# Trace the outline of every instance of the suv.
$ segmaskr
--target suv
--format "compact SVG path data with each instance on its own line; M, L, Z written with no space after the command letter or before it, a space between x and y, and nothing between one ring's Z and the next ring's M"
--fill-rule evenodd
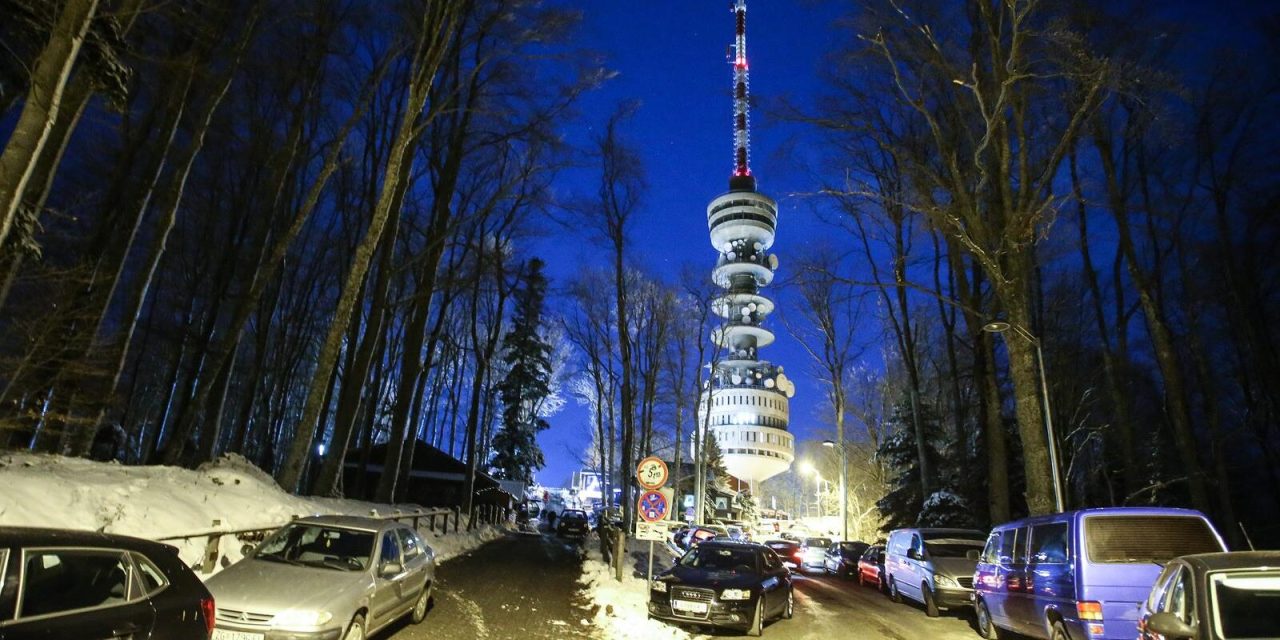
M1205 516L1194 510L1159 508L1101 508L1040 516L999 525L990 533L975 572L975 605L979 630L986 638L1004 638L1007 631L1039 638L1059 637L1104 639L1137 637L1140 609L1161 572L1163 564L1181 555L1225 551L1223 541Z
M927 616L936 617L941 609L970 606L973 585L973 573L986 538L981 531L967 529L921 528L917 529L900 529L891 532L886 548L884 573L890 596L897 603L904 597L923 603Z
M97 532L34 528L0 527L0 638L11 640L104 638L125 636L158 640L185 640L208 637L214 625L214 600L200 580L179 558L176 547L156 542Z

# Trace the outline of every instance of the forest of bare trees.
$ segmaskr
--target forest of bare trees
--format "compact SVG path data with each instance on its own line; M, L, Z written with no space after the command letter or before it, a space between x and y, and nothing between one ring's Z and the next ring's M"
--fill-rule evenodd
M715 353L708 253L671 256L683 273L657 272L635 244L636 221L650 214L643 148L628 134L634 103L603 116L578 113L580 98L610 77L601 59L576 47L577 14L520 0L397 0L389 3L282 1L0 0L0 133L0 446L145 463L196 465L225 453L242 454L294 491L402 500L417 439L438 447L475 470L536 469L507 455L493 465L503 415L509 332L528 299L520 284L536 259L525 239L549 233L592 247L602 259L551 285L542 327L549 396L510 414L533 426L568 402L584 408L579 462L602 473L606 495L618 488L629 520L635 461L653 453L673 462L673 483L700 497L725 482L713 462L689 478L681 463L707 457L696 410ZM778 194L830 226L823 239L779 238L807 248L779 279L779 330L801 343L818 397L794 409L816 428L797 453L848 488L843 499L858 536L869 538L886 522L992 523L1056 509L1051 458L1056 447L1066 505L1181 504L1209 512L1228 535L1280 539L1280 286L1276 263L1280 92L1280 22L1263 20L1230 42L1193 37L1194 26L1137 3L1006 1L869 0L851 4L820 88L770 110L822 151L805 194ZM755 490L800 512L813 485L793 470ZM387 469L374 486L344 487L347 463ZM569 148L563 129L587 119L595 128L587 148ZM593 176L586 193L560 188L567 167ZM693 212L722 184L718 175L705 192L686 194Z

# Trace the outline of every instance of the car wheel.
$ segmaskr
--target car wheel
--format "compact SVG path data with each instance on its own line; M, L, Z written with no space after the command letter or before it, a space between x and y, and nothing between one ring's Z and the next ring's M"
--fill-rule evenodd
M999 640L1005 637L1002 631L994 625L990 615L989 609L983 600L978 600L975 607L978 631L980 635L988 640Z
M358 613L352 620L345 635L343 636L343 640L364 640L365 617Z
M902 597L897 587L896 581L890 576L888 590L890 599L895 603L902 603Z
M759 637L763 634L763 598L759 598L754 608L754 612L751 625L747 631L748 636Z
M411 621L415 624L419 624L425 620L429 606L432 588L432 583L428 580L424 585L411 613Z
M1072 640L1066 629L1065 625L1060 621L1053 623L1051 640Z
M783 619L792 619L794 614L794 589L788 589L787 597L783 615Z
M936 602L934 594L932 590L927 583L922 583L921 587L922 597L924 602L925 612L927 616L933 618L939 616L939 609Z

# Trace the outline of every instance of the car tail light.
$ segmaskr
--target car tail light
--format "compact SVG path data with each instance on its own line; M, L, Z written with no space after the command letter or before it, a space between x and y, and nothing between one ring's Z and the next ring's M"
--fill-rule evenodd
M216 608L213 597L202 598L200 602L202 612L206 628L206 636L212 636L212 632L214 628Z
M1080 621L1103 621L1102 607L1101 603L1096 601L1081 601L1077 603L1077 610Z

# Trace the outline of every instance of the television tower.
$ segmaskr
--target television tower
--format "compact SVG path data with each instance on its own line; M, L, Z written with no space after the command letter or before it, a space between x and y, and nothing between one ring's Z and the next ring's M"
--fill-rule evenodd
M749 168L749 70L746 41L746 0L735 0L732 9L736 18L736 37L729 53L733 71L733 123L734 165L727 192L714 199L706 208L711 245L721 254L712 273L715 284L726 291L711 302L713 311L724 320L713 332L712 339L718 348L713 373L699 405L699 425L707 424L720 446L728 473L753 485L788 469L794 460L794 438L789 432L789 401L796 389L783 372L783 367L758 358L758 349L774 342L774 334L762 326L775 304L759 292L772 281L779 260L769 251L774 241L777 223L777 207L774 200L756 190L756 181Z

